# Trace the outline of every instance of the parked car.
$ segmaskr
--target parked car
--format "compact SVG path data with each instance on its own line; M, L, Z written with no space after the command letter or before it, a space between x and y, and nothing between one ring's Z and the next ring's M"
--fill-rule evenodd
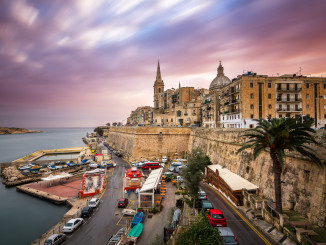
M211 209L214 209L213 205L210 201L206 200L200 200L200 204L199 205L200 209L201 209L205 212L206 212Z
M123 208L127 206L129 201L128 200L127 198L121 198L118 202L118 206L119 208Z
M167 169L171 172L174 172L175 168L172 166Z
M90 201L88 206L94 208L95 208L99 205L100 201L99 198L92 198Z
M93 212L93 207L87 206L89 207L84 207L82 210L81 214L81 218L86 218L90 217Z
M229 227L216 227L220 233L220 238L223 243L223 244L232 245L239 245L239 243L236 237L232 231Z
M179 182L183 182L183 178L181 176L177 176L177 181Z
M63 243L66 239L66 235L62 233L58 234L54 234L50 236L45 240L44 245L58 245Z
M72 219L68 221L65 225L62 230L65 233L70 233L77 229L79 226L83 224L83 218L74 218L76 219Z
M225 227L226 225L226 220L222 211L218 209L211 209L207 211L207 213L209 221L213 227Z
M207 194L206 196L205 190L204 192L201 188L198 193L199 195L199 199L202 200L206 200L207 198Z

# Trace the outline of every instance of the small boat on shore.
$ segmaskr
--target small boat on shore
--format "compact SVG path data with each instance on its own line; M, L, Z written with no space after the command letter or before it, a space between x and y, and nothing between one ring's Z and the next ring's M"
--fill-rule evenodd
M134 226L128 234L128 238L134 241L135 242L139 237L142 234L143 230L143 225L142 223L138 223L138 224Z
M31 171L29 172L34 172L34 173L39 171L41 168L41 166L35 165L33 165L29 170Z
M138 224L143 222L144 216L144 212L140 212L142 211L138 212L137 212L132 221L131 226L132 227L136 226Z
M25 165L22 165L17 169L22 170L30 170L32 166L33 167L35 165L29 164Z

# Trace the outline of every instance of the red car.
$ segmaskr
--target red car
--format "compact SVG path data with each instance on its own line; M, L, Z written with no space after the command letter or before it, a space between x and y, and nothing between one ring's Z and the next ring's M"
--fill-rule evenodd
M221 210L217 209L211 209L207 211L207 213L209 221L213 227L226 227L226 220Z
M123 208L127 206L128 204L128 199L126 198L121 198L118 203L118 207L121 208Z

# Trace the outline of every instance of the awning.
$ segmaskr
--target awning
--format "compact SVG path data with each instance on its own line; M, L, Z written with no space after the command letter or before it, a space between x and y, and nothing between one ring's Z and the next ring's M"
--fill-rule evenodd
M152 170L150 174L143 185L140 191L138 192L140 193L155 189L157 188L159 182L163 169L164 168L160 168L158 169Z
M49 181L59 179L69 177L73 175L66 173L64 172L59 175L52 175L52 174L45 178L40 178L45 181Z
M233 191L245 189L250 190L254 190L259 189L259 187L245 179L238 175L232 172L226 168L222 166L217 164L218 165L208 165L207 167L213 171L216 172L214 171L218 170L220 178L222 178Z

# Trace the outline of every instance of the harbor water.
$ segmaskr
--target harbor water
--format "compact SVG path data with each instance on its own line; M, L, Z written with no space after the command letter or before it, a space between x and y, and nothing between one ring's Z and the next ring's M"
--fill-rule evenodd
M1 184L0 185L0 244L22 245L29 244L58 222L69 209L65 206L58 206L51 203L23 193L17 192L15 187L8 188ZM43 133L16 134L10 135L0 135L0 162L9 162L39 150L55 149L64 148L85 146L81 139L89 132L93 132L93 128L70 128L68 129L36 129L44 131Z

